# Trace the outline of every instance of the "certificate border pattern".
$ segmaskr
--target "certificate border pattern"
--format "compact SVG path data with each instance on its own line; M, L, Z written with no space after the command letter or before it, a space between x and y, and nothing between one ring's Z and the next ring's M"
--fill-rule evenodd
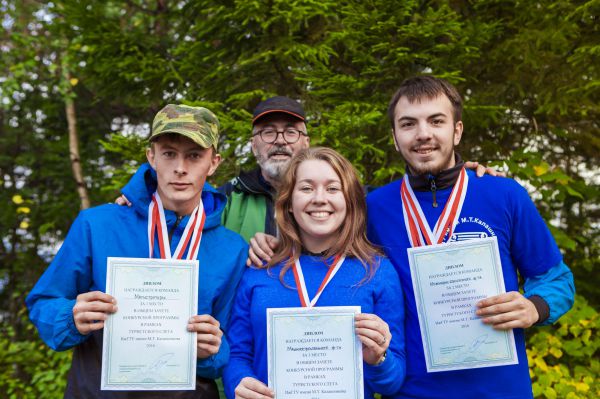
M273 354L275 352L274 325L274 318L279 317L308 317L320 314L330 316L352 316L353 320L355 314L360 313L360 306L330 306L328 307L323 307L305 308L301 307L295 308L267 308L267 315L268 365L269 363L268 378L269 385L274 391L277 385L275 369L277 370L276 360ZM356 334L353 353L353 362L357 365L354 369L355 395L351 398L358 399L363 399L364 393L362 361L362 347Z
M491 258L490 260L494 267L494 283L498 294L505 292L504 282L498 248L497 238L495 236L487 238L470 240L457 243L448 243L426 247L410 248L408 250L411 276L413 276L413 288L415 295L417 310L421 331L426 364L428 372L445 371L505 365L518 363L514 340L514 336L512 330L502 332L504 348L507 353L506 357L487 360L464 361L459 363L435 363L430 342L430 334L428 326L426 322L428 319L422 290L418 289L421 287L421 278L418 259L420 255L428 255L437 252L444 252L454 248L466 247L487 249L486 254ZM419 252L427 252L424 254Z
M111 335L112 337L113 325L112 319L110 316L105 323L105 331L103 339L103 355L101 383L101 390L194 390L196 382L196 367L192 367L196 362L197 347L195 343L195 335L191 333L186 346L190 347L186 364L190 367L186 372L187 380L183 382L170 383L166 382L130 382L122 383L114 381L108 366L112 357L112 346L107 344ZM194 316L197 312L198 292L197 287L199 262L195 260L179 260L180 265L174 265L163 259L139 258L124 258L108 257L107 264L106 293L114 292L117 270L126 267L144 267L148 268L165 267L180 269L189 273L188 284L188 293L192 298L189 302L190 306L189 313Z

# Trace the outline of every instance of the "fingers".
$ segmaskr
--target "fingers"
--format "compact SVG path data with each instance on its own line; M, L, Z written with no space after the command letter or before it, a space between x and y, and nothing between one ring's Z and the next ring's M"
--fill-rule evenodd
M108 317L106 313L96 312L91 312L75 313L75 311L73 316L76 328L83 335L87 335L93 331L101 329L104 327L104 323L107 318Z
M265 235L265 239L268 246L271 250L271 257L272 255L274 250L276 250L279 245L279 239L274 236L266 234Z
M220 327L220 323L210 315L197 315L190 318L187 327L188 331L197 333L197 357L202 359L214 355L219 351L221 344L223 333Z
M477 303L477 315L481 316L487 314L498 313L493 311L497 309L497 306L501 306L517 299L523 295L515 291L511 291L503 294L493 296L483 299Z
M219 329L220 325L219 321L212 316L208 314L203 314L201 315L196 315L192 316L189 320L189 323L207 323L215 326Z
M527 312L517 311L500 314L482 319L483 323L491 325L494 329L503 330L514 328L525 328L530 327L533 323L529 323L530 317Z
M269 262L274 253L271 247L275 238L269 235L262 233L256 233L255 236L250 239L250 247L257 257Z
M261 267L263 266L263 262L261 258L255 254L251 246L249 249L248 257L246 263L247 266L251 266L253 265L257 267Z
M491 167L487 167L475 161L468 161L464 163L465 168L475 170L477 177L481 177L486 174L492 176L506 177L506 173L498 171Z
M377 316L372 314L357 314L355 317L355 326L357 335L363 346L363 360L369 364L379 364L389 346L392 336L387 323Z
M126 195L120 195L115 201L116 204L122 206L124 206L125 205L130 207L132 205L130 201L124 196Z
M211 336L218 337L220 342L220 338L224 334L220 328L220 322L209 315L195 315L188 321L187 330L191 332L196 332L200 336ZM210 338L202 341L205 342L211 342Z
M492 325L496 329L525 328L529 327L537 322L539 318L537 310L532 302L517 292L511 292L484 299L477 304L478 309L475 314L482 317L482 322Z
M211 334L197 334L197 358L204 359L217 354L219 352L222 341L222 332L219 336Z
M355 319L355 326L356 332L362 342L368 346L373 347L379 346L385 350L389 345L389 341L391 337L389 326L385 322L375 315L369 314L360 314L364 316L359 318L358 315Z
M486 172L486 167L482 165L477 165L476 170L476 174L478 177L482 177Z
M274 392L270 389L263 383L253 378L249 377L243 378L235 389L235 399L261 399L274 398Z
M104 328L104 322L108 317L108 315L117 311L116 300L110 295L98 291L94 291L78 295L77 299L72 311L75 326L80 333L86 335L93 331Z
M116 299L112 296L108 294L104 293L100 291L91 291L93 292L88 292L80 294L76 298L78 302L80 301L84 302L99 301L103 302L108 303L116 304Z
M373 330L365 329L361 329L357 328L356 330L358 338L364 346L380 354L384 352L389 346L390 338L387 337L386 334L374 332Z
M521 298L511 295L503 294L498 296L487 298L479 302L477 306L479 309L475 312L479 316L485 316L492 315L509 312L513 310L517 309L520 303L519 300Z
M489 175L501 177L506 177L506 172L501 172L498 170L490 168L488 168L485 170L488 175ZM493 171L493 175L492 173Z
M264 262L269 262L274 254L273 250L275 250L279 244L279 240L275 237L268 234L258 232L250 239L249 244L250 242L249 255L246 264L248 266L255 265L260 268Z
M484 167L483 165L479 165L477 168L477 172L476 172L479 178L485 174L492 176L502 177L506 177L506 173L504 172L499 171L494 168L490 167Z
M477 176L481 177L481 175L479 173L479 169L478 169L480 165L479 164L477 161L465 161L464 164L465 169L476 170L476 172Z

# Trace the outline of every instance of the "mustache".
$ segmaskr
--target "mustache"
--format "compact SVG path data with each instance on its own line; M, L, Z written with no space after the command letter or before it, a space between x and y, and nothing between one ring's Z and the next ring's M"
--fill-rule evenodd
M267 154L267 156L278 155L287 155L291 157L294 153L284 145L278 145L280 146L273 147Z
M413 151L431 150L433 151L438 149L438 146L415 146L410 149Z

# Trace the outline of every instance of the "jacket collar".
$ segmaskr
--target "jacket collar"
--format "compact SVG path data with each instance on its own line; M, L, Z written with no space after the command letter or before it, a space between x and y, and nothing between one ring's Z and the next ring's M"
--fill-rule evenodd
M152 195L156 191L157 185L156 171L147 163L143 163L127 184L121 191L127 198L132 203L132 207L140 214L147 218L148 210ZM209 183L205 183L202 193L202 199L206 215L204 230L213 228L221 224L221 215L225 207L227 200L226 196L216 191ZM165 214L169 220L175 218L170 216L173 212L166 210Z
M242 171L234 183L234 186L241 191L246 193L255 194L260 194L273 196L276 190L265 180L261 173L261 169L258 167L250 171Z
M429 174L413 175L407 166L406 170L412 190L419 191L430 191L432 186L439 190L451 187L455 184L459 176L460 171L463 167L464 163L458 153L455 153L455 166L451 168L442 171L436 175Z

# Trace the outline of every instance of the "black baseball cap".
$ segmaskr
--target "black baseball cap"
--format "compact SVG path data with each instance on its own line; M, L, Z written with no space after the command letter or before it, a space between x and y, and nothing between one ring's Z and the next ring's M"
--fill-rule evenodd
M275 96L260 102L254 110L252 122L253 126L260 118L272 113L284 113L297 118L302 121L305 121L305 113L303 108L299 102L284 96Z

